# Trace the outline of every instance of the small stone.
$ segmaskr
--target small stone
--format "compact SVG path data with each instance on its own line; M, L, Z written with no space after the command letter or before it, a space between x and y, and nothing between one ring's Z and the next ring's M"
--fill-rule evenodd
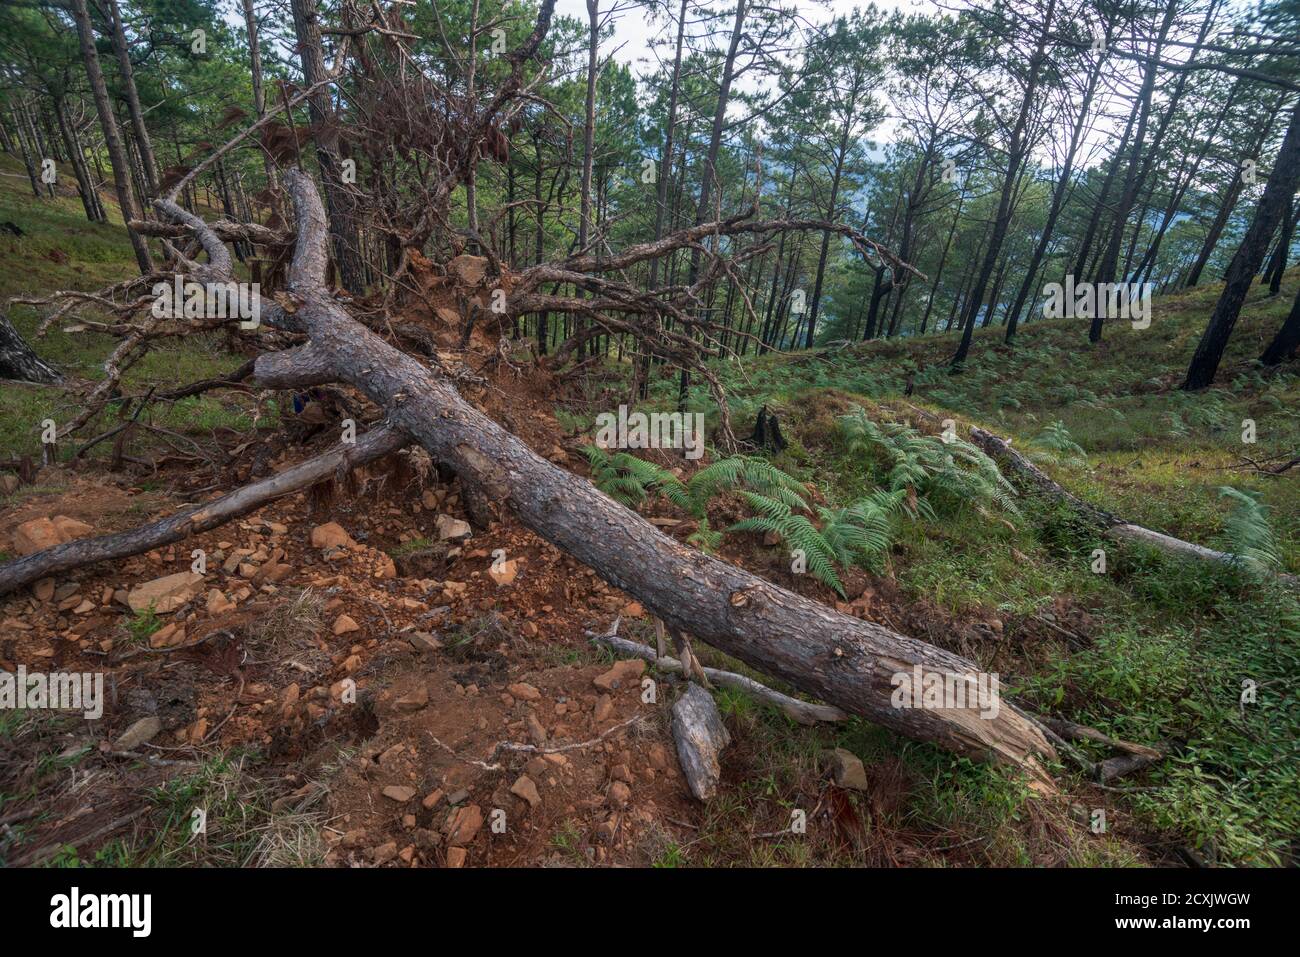
M449 868L461 868L465 865L467 858L467 851L462 847L457 847L453 846L448 848L446 855L446 866Z
M509 685L507 689L510 694L517 699L530 701L537 700L541 697L540 691L535 687L527 683L522 682Z
M494 563L489 569L489 576L497 586L502 586L513 583L518 574L518 563L514 559L500 563Z
M595 721L600 722L604 721L610 717L614 710L613 701L610 695L606 694L600 695L595 704L593 716Z
M596 687L604 691L611 691L621 687L627 680L638 678L644 673L646 662L640 658L617 661L611 669L597 676L593 681Z
M353 632L360 630L360 626L348 614L343 614L337 618L332 627L333 634L337 636Z
M217 615L222 614L236 607L235 603L228 598L224 593L218 589L211 589L206 596L206 610L209 615Z
M54 596L55 590L55 583L53 578L45 578L39 580L33 584L32 588L34 597L41 602L47 602Z
M184 637L184 629L175 623L171 623L155 631L149 638L150 647L157 649L179 643Z
M397 856L398 850L396 842L388 842L370 850L370 857L373 864L381 865L393 859Z
M843 788L861 791L868 790L868 781L863 762L851 752L842 747L822 752L823 763L831 768L835 785Z
M422 685L395 701L395 707L400 711L408 713L419 711L427 706L429 698L427 686Z
M536 807L542 802L535 783L526 775L521 775L510 788L511 793L527 801L531 807Z
M332 522L312 528L310 539L312 547L321 549L334 547L339 548L349 548L356 544L349 534L337 523Z
M403 786L386 786L381 792L384 797L399 803L405 803L411 800L417 792L414 788Z
M526 719L527 730L530 738L536 746L540 747L545 745L547 741L547 733L544 727L539 720L534 714L529 714Z
M612 844L616 836L618 823L616 818L612 817L596 826L595 832L597 839L605 844Z
M660 744L656 743L651 745L648 751L650 762L654 768L661 770L666 769L668 765L667 750Z
M608 798L610 804L617 809L622 809L626 807L631 798L631 789L627 784L621 781L614 781L610 788Z
M20 524L13 534L14 551L23 556L78 538L84 537L94 531L91 526L68 517L60 515L53 518L39 518Z
M437 517L435 524L440 541L458 540L470 537L473 532L468 522L443 514Z
M127 603L133 611L141 612L152 606L155 613L160 614L170 613L188 602L200 592L204 581L202 576L189 572L182 572L162 577L139 585L128 594Z
M130 751L150 741L162 731L162 722L157 716L149 716L140 719L130 725L114 744L115 751Z
M481 809L478 805L465 805L454 809L449 816L447 821L446 832L449 845L454 847L462 846L471 842L481 828L483 821Z
M430 654L441 650L443 646L441 641L429 632L414 632L406 636L409 642L415 650L425 653Z

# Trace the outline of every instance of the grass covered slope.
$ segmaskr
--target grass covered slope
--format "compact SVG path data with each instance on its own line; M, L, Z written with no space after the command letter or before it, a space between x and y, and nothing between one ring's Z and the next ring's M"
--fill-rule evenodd
M0 152L0 221L14 224L23 236L0 230L0 308L9 297L42 297L58 290L96 291L139 274L115 198L105 192L102 197L110 222L99 224L86 221L70 168L61 168L55 197L34 198L20 160ZM103 379L102 365L117 341L87 328L86 321L103 322L109 317L99 309L74 310L37 338L41 316L34 307L16 305L9 310L9 319L40 355L76 385ZM164 340L125 375L124 393L144 392L151 384L163 389L228 372L241 360L222 349L218 336L198 336ZM77 399L63 388L7 383L0 390L0 457L30 455L39 460L40 422L47 417L63 423L78 411ZM206 395L150 410L152 424L173 429L247 428L253 420L245 411ZM110 448L102 445L90 453L94 458L109 454ZM84 438L97 434L91 422Z
M975 503L899 527L886 572L911 603L936 605L941 613L997 624L988 641L956 649L1001 672L1009 694L1036 710L1097 727L1116 737L1171 747L1173 756L1105 793L1077 780L1073 794L1087 806L1102 806L1157 859L1201 859L1223 864L1293 864L1300 825L1300 609L1294 593L1232 570L1189 565L1142 548L1105 541L1064 511L1022 495L1017 517ZM1090 347L1079 321L1042 321L1025 327L1014 349L1001 344L1001 329L980 333L964 371L949 371L954 334L778 355L722 367L736 422L748 426L760 404L777 411L790 444L776 463L816 485L828 503L847 503L888 485L888 469L853 448L842 417L858 406L877 422L903 422L934 431L918 408L963 428L976 423L1010 438L1065 487L1097 506L1154 529L1231 551L1260 549L1286 571L1300 572L1300 470L1266 476L1252 464L1291 459L1300 449L1300 377L1294 364L1265 372L1252 363L1282 322L1300 279L1293 269L1278 298L1254 289L1214 388L1195 395L1178 391L1185 365L1218 294L1217 285L1158 299L1150 329L1111 324L1101 345ZM974 813L1021 819L1028 799L1007 803L985 768L937 781L944 773L933 767L936 806L952 800ZM1094 550L1105 547L1106 572L1093 571ZM881 759L899 743L878 746ZM1255 443L1242 441L1253 422Z

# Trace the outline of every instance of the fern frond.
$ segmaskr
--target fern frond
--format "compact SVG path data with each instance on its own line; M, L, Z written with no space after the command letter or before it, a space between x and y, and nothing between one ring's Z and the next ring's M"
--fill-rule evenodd
M1229 486L1221 486L1219 490L1221 498L1229 498L1234 505L1224 521L1223 538L1240 566L1244 566L1253 572L1266 571L1271 572L1279 570L1282 566L1281 554L1268 515L1268 506L1250 494Z

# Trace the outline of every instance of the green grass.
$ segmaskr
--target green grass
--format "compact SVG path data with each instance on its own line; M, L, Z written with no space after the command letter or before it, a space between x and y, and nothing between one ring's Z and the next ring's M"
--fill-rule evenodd
M129 618L125 619L123 626L127 632L131 642L135 644L146 644L151 636L163 627L163 623L156 613L151 602L148 608L137 611Z

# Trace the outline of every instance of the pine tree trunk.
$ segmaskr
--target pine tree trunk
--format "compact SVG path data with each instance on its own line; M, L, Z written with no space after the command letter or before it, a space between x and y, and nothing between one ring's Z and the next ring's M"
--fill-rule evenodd
M71 0L72 11L76 22L82 56L93 95L113 170L115 186L124 222L141 217L129 181L130 168L112 109L94 41L86 0ZM127 231L142 275L152 272L152 264L147 244L143 238L128 226Z
M37 383L48 383L60 381L62 377L59 372L41 360L4 315L0 313L0 380L6 379Z
M1011 135L1008 152L1008 164L1001 191L998 210L983 261L964 309L967 318L964 323L963 337L951 361L953 368L960 367L968 355L976 317L982 305L988 282L991 277L1009 227L1013 209L1013 196L1028 149L1027 125L1045 60L1045 50L1057 0L1048 0L1042 28L1035 53L1030 61L1029 74L1017 120Z
M1260 362L1266 366L1274 366L1293 357L1300 343L1300 293L1298 293L1291 310L1282 327L1260 358Z
M1205 388L1212 383L1234 327L1253 280L1267 251L1267 247L1300 183L1300 100L1291 113L1290 123L1253 220L1229 267L1223 291L1189 366L1183 389L1194 390Z
M309 113L313 129L330 227L335 263L341 285L354 295L362 292L365 284L357 253L357 243L352 201L342 180L342 165L339 150L339 137L329 89L322 87L308 98ZM329 75L324 58L316 0L291 0L291 7L305 83L309 88L321 83Z
M139 153L144 181L150 194L157 190L157 165L150 137L145 124L144 113L139 98L120 11L117 0L106 0L107 21L111 31L111 38L119 69L119 76L125 95L136 145Z

